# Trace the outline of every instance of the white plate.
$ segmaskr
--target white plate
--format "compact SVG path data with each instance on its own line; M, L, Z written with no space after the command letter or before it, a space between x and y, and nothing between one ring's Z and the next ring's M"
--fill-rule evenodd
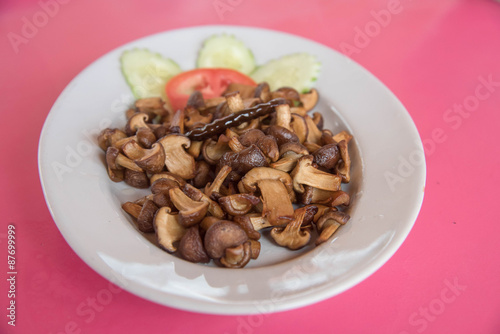
M154 302L186 310L220 314L249 314L273 312L299 307L331 297L359 283L377 270L393 255L409 233L416 219L422 202L425 182L425 165L423 149L418 133L407 111L392 93L370 73L341 54L315 42L288 34L262 29L227 26L204 26L165 32L137 40L112 51L95 61L71 81L56 101L45 122L39 145L39 170L46 200L56 224L71 247L86 263L103 276L129 291ZM124 112L133 98L120 70L119 57L123 51L135 47L146 47L173 59L185 70L192 69L202 41L214 33L232 33L244 41L254 53L258 64L287 54L306 51L317 56L323 65L316 86L322 96L319 109L323 112L327 128L337 131L347 128L355 137L350 148L352 157L352 181L347 189L354 198L350 211L351 221L337 232L333 240L318 247L295 253L263 241L263 251L258 260L241 270L231 270L189 263L160 250L137 231L129 218L120 208L121 203L146 193L110 181L105 170L102 153L96 145L95 137L101 128L123 126L125 122Z

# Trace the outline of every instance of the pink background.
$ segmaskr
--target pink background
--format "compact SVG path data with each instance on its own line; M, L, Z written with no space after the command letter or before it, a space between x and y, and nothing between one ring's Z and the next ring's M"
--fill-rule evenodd
M43 23L43 7L38 1L1 0L0 5L0 84L2 116L0 178L1 186L0 255L0 278L7 274L7 224L15 224L17 233L17 320L15 329L7 325L6 309L8 301L6 279L0 280L0 333L329 333L500 333L500 253L497 248L500 229L498 209L500 120L500 3L490 0L401 0L402 9L363 46L355 39L357 30L374 23L373 13L388 7L393 0L319 0L276 2L267 0L147 1L66 1ZM427 181L424 203L416 224L400 250L376 273L355 287L337 296L304 308L265 316L216 316L192 313L161 306L115 288L109 303L84 316L76 312L80 304L90 302L103 290L109 289L108 283L78 258L58 232L44 201L37 170L37 146L42 125L53 103L69 81L90 63L113 48L146 35L171 29L204 24L229 24L270 28L306 37L338 50L348 44L360 47L351 56L385 83L407 107L426 145ZM16 47L9 41L9 32L22 36L25 20L32 22L34 17L42 20L40 28ZM487 77L497 83L488 90L475 88ZM448 109L465 104L469 108L461 115ZM215 5L227 4L230 10L218 14Z

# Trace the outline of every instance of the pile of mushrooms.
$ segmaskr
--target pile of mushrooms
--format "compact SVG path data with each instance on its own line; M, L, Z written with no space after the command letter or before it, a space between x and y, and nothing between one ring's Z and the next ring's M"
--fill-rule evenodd
M319 112L310 113L320 97L315 89L303 94L286 87L271 92L266 82L255 87L232 83L222 98L204 99L200 92L194 92L183 110L171 111L160 98L139 99L126 113L128 121L124 130L107 128L98 137L99 146L105 151L108 175L113 182L123 181L135 188L151 188L150 194L133 202L123 203L122 209L133 217L140 232L156 234L158 245L169 253L175 253L185 260L197 263L208 263L211 259L220 266L240 269L259 256L261 232L266 229L270 230L269 235L277 245L296 250L308 245L314 238L316 246L330 239L340 226L345 225L351 217L337 208L349 206L350 196L341 189L341 184L350 182L350 163L348 144L352 136L345 131L335 134L323 127L323 118Z

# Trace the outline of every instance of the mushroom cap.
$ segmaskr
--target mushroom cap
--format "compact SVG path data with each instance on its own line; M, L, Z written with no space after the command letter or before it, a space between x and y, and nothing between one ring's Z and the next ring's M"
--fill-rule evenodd
M147 233L154 232L154 228L153 223L154 217L158 208L152 200L146 200L142 207L142 208L137 218L137 224L140 231Z
M161 207L163 208L158 209L155 215L153 224L159 246L169 252L175 252L178 248L173 244L180 240L186 232L187 230L185 227L179 224L178 219L179 218L178 214L172 214L170 208L166 207Z
M201 221L205 216L208 210L209 202L194 201L184 193L181 189L177 188L173 188L169 190L169 195L171 200L175 206L179 211L179 220L180 224L186 227L189 227L194 225Z
M288 142L299 142L299 139L297 135L291 131L285 128L278 125L270 125L265 131L266 134L271 136L275 138L278 145L279 146L280 146Z
M267 167L258 167L254 168L247 173L245 175L240 181L242 185L247 191L252 193L256 192L257 188L257 182L264 180L278 180L283 183L285 187L289 193L293 191L292 182L292 178L288 173L275 169Z
M256 145L252 144L252 145L245 149L237 153L232 152L228 152L223 155L219 161L218 165L218 169L225 165L229 166L232 170L227 179L231 181L236 181L240 177L256 167L268 166L269 164L264 154ZM235 177L235 173L238 177Z
M134 171L129 169L125 169L124 174L124 181L131 186L136 188L143 189L148 188L150 184L150 181L146 173L142 172Z
M280 157L283 157L286 153L291 152L293 152L299 154L305 155L309 154L307 148L303 145L297 142L289 142L280 146L280 152L279 150Z
M251 241L247 241L235 247L227 248L223 257L220 258L220 263L224 266L228 268L243 268L250 260L252 256Z
M299 139L299 143L303 143L306 141L308 134L308 129L307 124L303 116L294 113L294 114L291 115L292 119L290 126Z
M246 214L252 209L254 205L258 204L260 202L259 198L250 194L233 194L228 196L223 196L218 199L219 204L221 205L225 212L233 216L237 216Z
M302 224L307 210L304 206L303 208L296 209L294 213L294 219L288 224L284 227L276 227L271 230L271 237L275 240L278 245L294 250L300 249L309 243L311 236L311 234L308 229L301 229Z
M189 228L184 235L180 241L178 248L179 255L184 259L191 262L196 263L208 263L210 260L204 248L201 236L200 235L199 226L196 225Z
M180 187L179 183L174 180L166 178L162 178L155 180L151 185L151 192L154 194L163 193L167 193L168 195L169 190L173 188L178 188Z
M314 158L314 162L319 166L323 167L327 169L331 169L335 167L340 158L340 152L337 144L329 144L323 146L317 150L312 154Z
M265 103L272 99L271 98L270 86L266 82L262 82L256 87L254 93L254 97L260 98L260 100L264 103Z
M142 127L137 130L136 134L138 143L142 146L146 148L151 148L154 143L156 142L157 138L153 130L148 127Z
M264 132L259 129L251 129L241 134L238 138L241 144L245 146L249 146L253 144L256 144L261 138L265 136Z
M224 135L220 135L216 141L212 140L213 139L208 139L204 141L201 149L202 155L206 162L212 165L216 165L221 157L227 152L230 152L231 150L228 144L230 139Z
M320 189L331 191L336 191L340 189L341 178L337 175L324 172L316 168L312 165L314 159L312 155L307 155L300 158L299 159L296 166L290 175L293 180L293 189L301 195L305 190L303 185L308 185Z
M300 100L305 110L308 111L312 110L316 105L319 99L319 94L317 90L313 88L314 89L311 89L309 93L306 93L300 94Z
M238 246L242 244L248 240L248 237L244 230L238 225L232 222L225 222L219 221L210 226L206 232L204 239L205 248L210 258L219 259L223 256L226 249Z
M148 173L153 174L158 173L162 171L165 165L165 153L162 145L156 143L152 145L151 149L145 151L145 155L134 161L138 166Z
M98 144L100 148L104 151L106 151L108 147L113 146L114 143L119 140L126 138L127 136L124 132L118 129L115 129L107 128L102 131L98 137Z
M123 169L122 167L116 164L116 159L120 153L120 151L118 148L111 146L107 148L106 153L106 162L109 168L113 170L116 170Z
M200 160L196 162L195 176L192 180L192 183L194 187L199 188L203 188L208 183L213 181L213 178L210 166L206 161Z
M148 127L147 123L146 123L149 117L146 113L141 112L135 114L130 117L125 128L125 132L128 136L132 136L136 134L137 130L142 127Z
M171 133L165 136L157 141L162 145L165 152L165 164L168 170L173 173L176 174L186 180L195 177L195 161L193 157L185 151L185 148L189 148L191 142L189 138L183 135Z

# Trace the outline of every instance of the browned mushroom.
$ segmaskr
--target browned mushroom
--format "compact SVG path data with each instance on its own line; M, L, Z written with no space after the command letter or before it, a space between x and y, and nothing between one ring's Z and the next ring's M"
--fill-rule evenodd
M333 140L338 143L339 142L343 140L345 140L348 144L351 139L352 139L352 135L350 134L346 131L342 131L333 136Z
M134 141L130 141L122 146L122 150L127 157L134 160L135 164L148 173L154 174L158 173L162 171L165 165L165 153L163 148L160 144L156 143L149 149L143 149L139 144Z
M246 192L255 193L258 187L262 196L263 210L262 215L268 218L270 223L274 225L280 225L289 222L293 216L293 208L292 203L295 199L294 193L292 187L292 180L289 174L278 170L266 167L258 167L251 170L242 178L238 187L241 192Z
M267 166L269 165L267 161L266 157L260 149L256 145L252 145L247 148L237 153L233 152L227 152L220 158L218 165L220 169L225 165L231 167L232 171L226 178L230 181L236 181L240 179L242 175L244 175L253 168Z
M162 173L155 174L151 176L150 180L152 184L156 182L157 180L162 179L168 179L173 181L177 183L179 186L180 187L184 186L186 183L186 181L184 179L177 175L173 173L169 172L160 172Z
M210 260L204 248L202 239L200 235L199 226L191 226L186 232L180 241L178 249L180 256L184 259L191 262L196 263L208 263Z
M169 134L158 140L158 142L162 145L165 152L165 164L168 170L169 171L181 177L186 180L195 177L195 162L193 157L184 150L189 147L191 143L190 139L182 135L176 134Z
M308 185L320 189L332 191L336 191L340 189L341 178L337 175L324 172L312 166L313 159L313 155L306 155L299 159L296 166L290 175L293 180L293 189L297 192L302 194L305 190L303 185Z
M321 144L321 140L322 134L321 130L318 128L314 121L309 115L305 115L304 118L306 122L308 129L308 134L306 140L307 142L317 144Z
M219 198L218 201L224 210L224 211L233 216L237 216L246 214L252 209L254 205L258 204L260 202L259 198L250 194L232 194L234 195L224 196Z
M314 158L314 162L319 166L329 170L330 169L334 168L337 164L341 156L337 144L329 144L323 146L317 150L312 154Z
M131 136L135 135L138 129L143 127L148 128L147 119L148 121L149 117L146 113L137 113L130 117L125 128L125 132L127 136Z
M302 223L304 219L306 212L306 208L302 207L295 210L293 221L292 221L284 227L274 227L271 231L271 236L276 243L281 246L286 247L292 250L296 250L301 248L307 245L311 238L311 234L308 229L301 229Z
M333 207L337 206L342 205L348 206L350 202L350 198L348 194L340 190L336 191L332 191L324 190L312 187L305 185L304 187L305 191L299 196L301 204L311 204L311 203L327 205Z
M124 169L124 181L129 185L136 188L143 189L148 188L150 184L150 180L145 172L139 172L132 170L128 169Z
M256 259L259 257L261 249L261 244L259 241L250 239L252 240L249 240L251 248L251 259L255 260Z
M309 154L308 150L302 145L296 142L284 143L280 148L280 159L269 166L271 167L285 172L289 172L294 169L299 158L305 155Z
M192 180L192 184L197 188L201 188L205 187L206 184L212 181L213 177L211 174L211 170L210 166L207 162L203 160L198 160L200 161L196 161L195 176Z
M238 225L232 222L226 222L220 221L211 225L205 233L204 242L205 248L210 258L218 260L228 255L230 256L224 260L224 265L238 265L238 267L243 267L249 261L242 261L246 260L245 249L241 250L244 252L239 256L233 256L231 249L227 255L227 250L237 247L247 242L248 238L244 230ZM251 248L247 247L247 253L250 253L251 258ZM235 257L240 259L238 261L234 261Z
M147 148L151 148L154 143L156 142L157 138L154 132L154 131L147 127L142 127L137 130L136 134L137 142L142 146Z
M260 239L261 235L261 234L255 229L254 224L260 229L265 228L256 224L258 224L256 220L257 220L262 217L261 216L260 214L254 215L256 214L251 214L247 215L235 216L233 219L234 223L238 224L246 233L249 239L256 240ZM265 227L270 227L273 225L269 224L269 225ZM254 219L252 224L252 218Z
M161 207L163 208L158 209L154 218L154 228L157 238L158 243L161 248L171 253L177 251L177 246L176 248L175 243L181 240L185 233L186 233L187 229L178 222L179 216L180 215L172 213L170 208L166 207Z
M275 138L278 145L279 146L289 142L299 142L299 139L295 133L280 126L276 125L271 125L273 126L269 126L266 130L265 133Z
M106 162L110 169L114 170L118 170L125 169L132 170L138 172L144 171L131 160L122 154L121 154L119 149L115 147L108 147L106 154Z
M349 183L350 181L350 168L351 162L350 157L348 151L347 142L346 140L342 140L337 144L340 151L340 154L341 160L337 166L336 167L336 171L340 174L342 178L342 182Z
M202 202L206 202L208 205L208 211L211 215L221 219L225 216L224 212L217 202L216 202L206 195L200 190L189 184L185 184L182 189L186 195L190 198L195 201Z
M185 115L185 117L184 124L188 130L190 130L197 127L200 127L206 124L211 122L213 118L213 114L210 114L202 115L199 110L194 107L190 106L187 106L184 111Z
M224 266L228 268L243 268L250 260L253 254L252 250L251 241L247 241L242 244L231 248L226 248L224 257L220 258L220 263Z
M183 191L178 188L173 188L169 190L169 195L171 200L175 206L179 211L179 223L185 227L189 227L194 225L201 221L205 216L207 212L209 204L206 202L196 201L187 196Z
M226 178L232 170L230 166L225 165L221 167L221 168L217 174L213 182L211 183L207 183L204 190L205 195L206 195L211 198L212 193L217 192L215 193L219 193L222 185Z
M148 113L152 113L156 115L163 115L167 112L164 108L164 104L163 100L159 97L151 97L147 98L142 98L135 101L135 107L139 112Z
M328 240L337 230L340 226L346 224L351 217L345 213L338 211L329 211L320 218L317 223L317 227L320 234L316 241L316 246Z
M292 131L296 134L298 138L300 143L304 143L306 140L308 135L308 131L307 124L304 118L304 117L301 116L297 114L292 114L291 116L292 120L290 125L292 129Z
M270 99L271 101L271 94L269 85L265 82L261 83L255 88L254 97L259 98L262 102L267 103Z
M125 138L127 138L127 135L122 131L118 129L113 129L107 128L102 131L98 137L98 144L100 148L104 151L106 151L108 147L113 146L114 146L116 142Z
M230 140L224 135L220 135L216 141L212 140L213 139L208 139L204 141L201 149L204 160L208 163L212 165L216 165L221 157L227 152L232 151L228 144Z
M316 89L312 88L309 93L300 94L300 100L303 106L303 107L306 111L307 112L313 109L316 105L319 99L319 95Z
M239 83L230 83L225 91L222 95L226 95L230 93L239 92L240 95L242 99L245 99L253 97L255 92L256 86L243 84Z
M142 204L138 204L133 202L127 202L123 204L122 205L122 209L126 212L133 217L137 219L142 209Z
M154 202L150 200L146 200L137 218L137 225L139 230L143 232L148 233L154 232L154 227L153 225L154 217L158 208L154 203Z

